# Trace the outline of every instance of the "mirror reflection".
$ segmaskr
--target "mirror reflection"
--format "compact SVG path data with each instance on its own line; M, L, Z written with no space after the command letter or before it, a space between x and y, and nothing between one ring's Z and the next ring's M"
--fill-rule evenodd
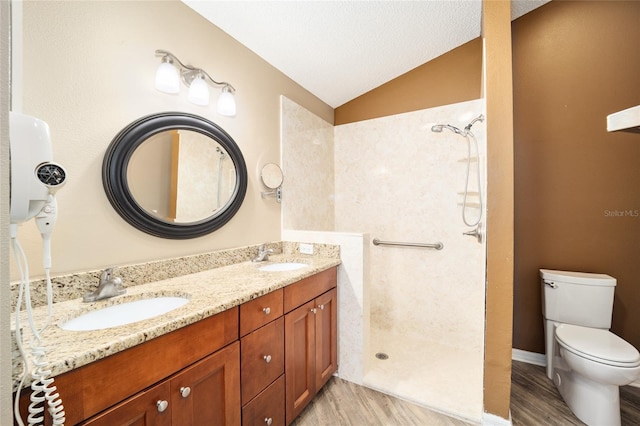
M236 171L227 151L214 140L198 132L182 129L172 129L157 133L147 139L134 151L127 167L127 179L130 191L138 204L149 214L160 220L171 223L186 223L202 221L215 214L229 203L233 195L236 182Z
M268 163L262 168L261 175L261 179L263 183L266 187L271 189L275 189L281 186L283 182L283 173L281 169L277 164L273 163Z

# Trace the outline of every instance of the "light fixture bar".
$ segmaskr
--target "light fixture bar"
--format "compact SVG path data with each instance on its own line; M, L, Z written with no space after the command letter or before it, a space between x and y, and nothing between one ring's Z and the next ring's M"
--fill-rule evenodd
M213 85L222 86L230 88L231 92L235 92L235 88L228 82L219 82L213 79L205 70L188 65L186 65L179 60L175 55L170 52L165 50L157 49L155 52L157 56L161 56L164 58L170 58L177 66L182 79L187 86L190 86L192 81L200 74Z
M159 49L155 51L156 56L162 56L162 62L156 73L156 88L163 92L172 94L179 93L179 80L181 79L189 89L189 101L197 105L206 106L209 104L209 93L207 85L216 86L222 86L222 90L218 100L217 109L218 113L225 116L236 116L236 110L235 100L233 96L235 89L229 82L219 82L215 80L204 70L190 65L186 65L170 52L165 50Z

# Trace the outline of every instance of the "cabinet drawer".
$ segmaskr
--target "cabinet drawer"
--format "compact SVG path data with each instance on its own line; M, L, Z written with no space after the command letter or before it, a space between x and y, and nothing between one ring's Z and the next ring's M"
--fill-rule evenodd
M306 278L284 288L284 313L288 312L326 292L337 285L337 269L335 267Z
M240 306L240 335L243 336L283 315L283 290L280 289L262 296L254 300L245 303Z
M285 387L284 376L280 376L279 378L242 409L242 426L262 426L266 425L275 426L285 426L285 407L284 403L285 397Z
M284 318L281 317L241 339L241 364L242 404L246 404L268 385L284 372Z

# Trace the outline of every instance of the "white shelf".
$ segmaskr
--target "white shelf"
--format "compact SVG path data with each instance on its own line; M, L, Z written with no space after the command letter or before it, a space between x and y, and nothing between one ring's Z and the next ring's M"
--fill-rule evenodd
M624 131L640 133L640 105L607 115L607 132L620 131Z

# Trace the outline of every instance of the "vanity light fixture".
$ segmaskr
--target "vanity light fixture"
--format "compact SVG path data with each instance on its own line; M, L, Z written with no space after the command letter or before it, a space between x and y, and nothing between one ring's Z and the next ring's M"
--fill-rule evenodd
M222 91L218 99L217 110L219 114L226 116L235 116L236 112L236 106L234 96L235 88L230 84L226 82L219 82L212 79L206 71L192 66L183 64L176 56L169 52L164 50L156 50L156 56L162 56L162 61L156 72L155 81L155 85L156 89L165 93L174 94L179 93L180 89L180 78L188 88L189 86L188 100L196 105L205 106L209 105L209 97L210 97L208 85L215 86L222 86Z

